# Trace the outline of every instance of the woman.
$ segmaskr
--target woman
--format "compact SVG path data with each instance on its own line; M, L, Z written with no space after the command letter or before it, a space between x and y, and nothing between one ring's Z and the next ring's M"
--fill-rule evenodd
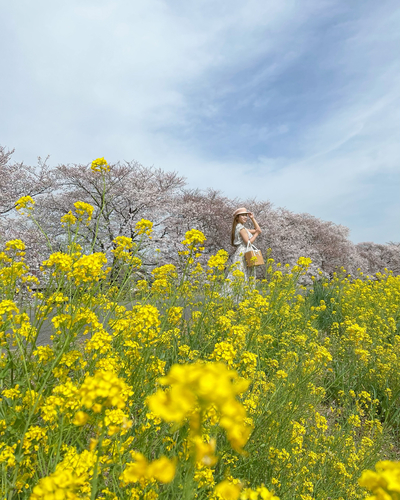
M237 269L243 272L247 281L250 275L254 276L255 267L251 268L248 268L244 256L248 243L253 243L261 233L261 230L252 212L247 211L246 207L240 207L233 214L233 221L231 237L231 244L236 247L235 252L231 258L232 263L238 262L236 269ZM254 225L254 229L248 229L243 226L247 220L248 216ZM228 278L232 280L233 276L229 273ZM250 272L252 268L254 272Z

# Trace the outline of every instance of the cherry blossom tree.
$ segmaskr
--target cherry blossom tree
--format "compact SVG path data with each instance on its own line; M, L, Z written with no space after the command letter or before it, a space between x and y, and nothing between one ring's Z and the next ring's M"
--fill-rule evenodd
M38 228L25 216L20 216L15 209L17 201L24 196L29 196L37 202L42 198L48 196L55 187L55 178L52 170L47 163L39 158L37 167L28 166L21 162L14 162L12 158L14 151L0 146L0 246L10 239L20 239L25 242L30 264L34 271L38 269L40 260L46 257L48 250L46 246L46 240Z
M230 235L232 219L232 214L236 201L223 196L220 192L212 189L203 191L196 189L185 189L176 195L171 206L172 211L161 232L156 233L154 240L161 251L162 260L166 262L176 259L177 251L182 249L180 243L184 238L187 231L194 228L203 232L206 236L205 249L202 260L203 264L210 255L222 248L226 249L230 247Z
M155 265L170 262L179 263L178 251L187 231L194 228L203 232L207 238L201 262L205 263L210 255L222 248L232 254L234 250L230 243L233 211L241 205L254 212L263 232L255 243L265 253L269 249L276 262L294 264L300 256L312 258L310 273L315 274L319 268L328 276L342 266L353 275L359 268L366 273L373 274L388 268L400 274L400 243L376 244L368 242L355 245L350 241L348 228L326 221L305 213L297 214L283 208L276 208L268 201L230 199L214 189L202 190L187 188L183 177L175 173L144 166L135 161L109 165L109 171L100 172L92 170L90 164L61 165L53 169L40 159L35 167L12 161L12 152L0 146L0 244L9 239L19 238L25 241L31 265L36 269L50 252L49 245L55 250L65 249L66 233L59 219L74 210L74 203L80 200L95 207L89 225L82 223L79 227L79 239L87 251L103 251L111 258L116 236L128 236L138 243L140 236L135 229L136 223L143 218L153 222L153 240L147 239L141 249L145 264L150 269ZM31 196L35 201L34 216L40 227L33 223L33 219L19 214L14 210L17 200L24 196ZM264 270L258 269L260 276ZM47 240L42 233L49 235Z
M114 241L117 236L128 236L136 243L140 238L135 229L136 223L143 218L152 220L156 232L163 233L168 220L175 211L175 198L184 186L184 179L173 172L165 172L160 169L145 167L136 162L126 162L122 164L109 165L109 172L94 172L89 165L61 165L54 170L57 182L55 191L41 201L37 206L36 214L45 231L61 245L65 242L65 232L60 223L61 217L74 209L74 203L79 200L95 207L89 225L81 224L79 228L79 237L87 249L104 252L110 256L110 250L115 247Z
M356 245L356 249L359 255L366 261L366 265L362 268L365 273L374 274L378 272L384 272L385 268L392 271L395 274L400 274L400 243L390 242L387 244L378 244L371 242L364 242Z
M258 221L263 231L256 243L261 248L271 248L271 257L280 262L294 264L300 256L309 257L313 262L310 272L315 272L317 267L327 274L330 274L342 266L351 274L359 267L363 267L365 263L361 255L357 252L353 243L348 239L349 229L344 226L325 221L306 213L298 214L282 208L275 209L269 204L264 202L258 203L249 201L248 205L253 207L255 214L259 214Z
M38 166L34 167L28 166L20 162L12 162L12 155L15 150L7 150L0 145L0 215L4 216L12 211L15 207L17 200L24 196L30 196L34 199L41 195L49 193L54 188L54 178L51 170L47 163L40 158L38 160Z

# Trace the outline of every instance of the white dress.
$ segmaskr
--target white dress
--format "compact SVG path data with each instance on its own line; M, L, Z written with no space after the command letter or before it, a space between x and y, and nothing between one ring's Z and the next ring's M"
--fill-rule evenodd
M241 229L246 229L248 235L249 241L253 236L249 231L242 223L238 223L235 230L235 234L233 243L236 249L234 253L229 260L229 264L231 265L237 262L236 268L235 266L233 270L231 270L226 278L232 281L234 280L233 271L238 270L243 271L245 279L247 282L250 276L255 276L255 266L248 268L245 259L244 255L246 251L247 245L244 241L240 233Z

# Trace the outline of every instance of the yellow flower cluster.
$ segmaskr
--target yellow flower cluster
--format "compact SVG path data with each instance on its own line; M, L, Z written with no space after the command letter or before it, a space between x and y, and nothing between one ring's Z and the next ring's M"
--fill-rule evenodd
M70 210L68 213L61 217L61 222L64 228L65 225L75 225L77 220L76 218Z
M42 266L45 267L53 267L54 265L55 270L52 276L56 276L58 270L64 273L67 273L71 271L73 264L73 260L71 256L62 252L56 252L51 254L49 258L45 261L43 261Z
M71 272L71 276L75 279L75 283L78 285L82 283L97 281L104 278L109 271L109 269L103 270L104 265L107 263L107 258L103 253L99 252L89 255L83 255L73 264L73 268Z
M124 408L131 391L125 382L121 379L113 372L99 371L93 376L87 376L78 392L82 403L87 409L92 409L96 412L100 412L103 406L109 407L114 406L120 409Z
M7 445L4 443L0 443L0 463L4 468L6 470L15 466L16 464L15 452L17 445L15 444L12 446Z
M123 236L119 236L113 240L113 244L114 242L119 248L124 249L132 249L133 245L133 243L132 238L127 237Z
M117 433L121 432L121 435L125 435L132 426L133 423L124 412L120 409L106 409L105 412L104 423L108 430L108 435L112 436Z
M31 196L24 196L19 199L16 203L16 210L20 212L29 216L31 216L32 213L34 208L35 202L32 198ZM27 212L22 211L26 208Z
M368 500L398 500L400 497L400 462L394 462L386 460L387 461L381 461L376 464L376 472L369 470L363 472L359 482L360 485L366 488L374 494L370 496L369 495Z
M19 309L13 301L7 299L0 302L0 316L2 316L6 313L8 319L12 317L12 313L19 313Z
M312 262L313 261L309 258L304 257L300 257L297 262L297 264L303 268L306 268L310 266Z
M91 170L97 172L108 172L110 171L110 167L104 157L100 157L102 158L96 158L98 159L92 161L91 166Z
M69 499L80 498L76 495L76 491L82 486L82 480L76 477L72 470L60 470L47 477L41 479L38 485L34 487L30 500L46 500Z
M139 268L142 263L141 259L132 254L130 251L134 246L134 244L131 238L123 236L119 236L112 241L117 246L110 251L115 255L116 258L122 261L129 263L134 267Z
M49 500L90 498L91 489L90 484L90 479L93 473L96 457L94 453L87 451L77 454L73 448L67 450L64 460L58 464L54 473L46 477L42 478L34 488L29 500Z
M142 219L136 223L135 228L136 233L140 235L142 234L146 234L150 237L153 230L153 224L150 220Z
M211 355L211 359L218 361L224 361L229 367L233 368L235 358L236 358L237 351L231 343L232 342L225 341L218 343L216 343L213 352Z
M91 220L94 209L95 208L91 205L85 202L84 202L79 201L74 203L75 210L78 216L79 216L77 220L82 221L84 216L86 215L86 220L87 224Z
M103 269L107 263L107 259L104 253L99 252L88 255L82 255L78 252L72 255L61 252L54 252L42 264L41 270L44 270L47 266L48 268L55 267L52 276L56 277L62 272L68 280L73 280L77 286L78 284L97 282L102 279L104 279L110 270L110 268Z
M110 321L110 325L113 331L114 335L124 335L125 340L140 340L141 343L153 342L153 344L159 335L160 317L158 309L154 306L150 304L145 305L137 305L133 307L132 311L126 311L124 308L121 312L121 317L115 320Z
M135 451L130 453L134 462L127 463L126 467L120 478L125 484L134 483L144 479L153 479L153 478L162 483L168 483L172 481L175 475L175 460L171 460L164 456L149 463L143 454Z
M201 423L201 413L215 407L220 414L219 425L225 429L228 439L235 450L240 451L246 443L252 428L246 424L246 413L242 404L236 399L237 395L242 393L247 389L249 382L238 376L236 371L230 370L222 363L211 363L198 362L188 365L173 365L168 375L158 381L163 385L170 385L167 391L159 390L153 395L149 397L147 403L152 412L168 422L175 422L181 424L190 415L191 427L194 434L199 434Z
M226 251L222 250L219 250L216 255L210 257L208 261L208 266L211 268L215 268L219 270L219 271L223 271L225 267L225 265L228 259L229 255Z
M196 246L203 244L206 240L206 238L204 234L200 231L195 229L191 229L185 233L185 238L182 242L182 244L186 246L189 250L196 250Z
M51 423L55 422L60 411L69 418L71 418L76 410L80 407L80 403L78 395L78 389L71 380L67 379L64 384L61 384L54 387L51 395L47 396L40 407L41 417L47 422ZM46 356L46 361L54 359L54 353L50 353L47 349ZM44 355L43 351L40 352Z
M168 264L156 268L152 271L152 275L153 275L155 279L152 285L152 291L156 293L167 293L171 291L173 279L177 277L177 273L176 268L173 264Z
M183 308L181 307L171 307L168 311L168 320L170 323L171 324L175 325L181 320L182 316Z
M215 491L215 498L223 500L256 500L260 499L265 500L279 500L279 498L272 493L264 486L258 487L257 489L245 488L241 493L241 486L239 482L233 482L228 480L224 480L216 486Z
M25 244L25 243L18 239L14 240L10 240L6 242L5 249L6 252L10 252L12 250L17 250L21 252L22 252L26 249ZM19 255L26 255L23 253L19 253Z

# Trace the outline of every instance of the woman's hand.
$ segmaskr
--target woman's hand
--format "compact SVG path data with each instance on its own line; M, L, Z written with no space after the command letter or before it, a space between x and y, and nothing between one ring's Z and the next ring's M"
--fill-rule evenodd
M256 220L255 219L254 215L252 212L248 212L248 215L251 220L253 224L255 229L250 231L252 234L257 235L261 234L262 231L261 230Z

